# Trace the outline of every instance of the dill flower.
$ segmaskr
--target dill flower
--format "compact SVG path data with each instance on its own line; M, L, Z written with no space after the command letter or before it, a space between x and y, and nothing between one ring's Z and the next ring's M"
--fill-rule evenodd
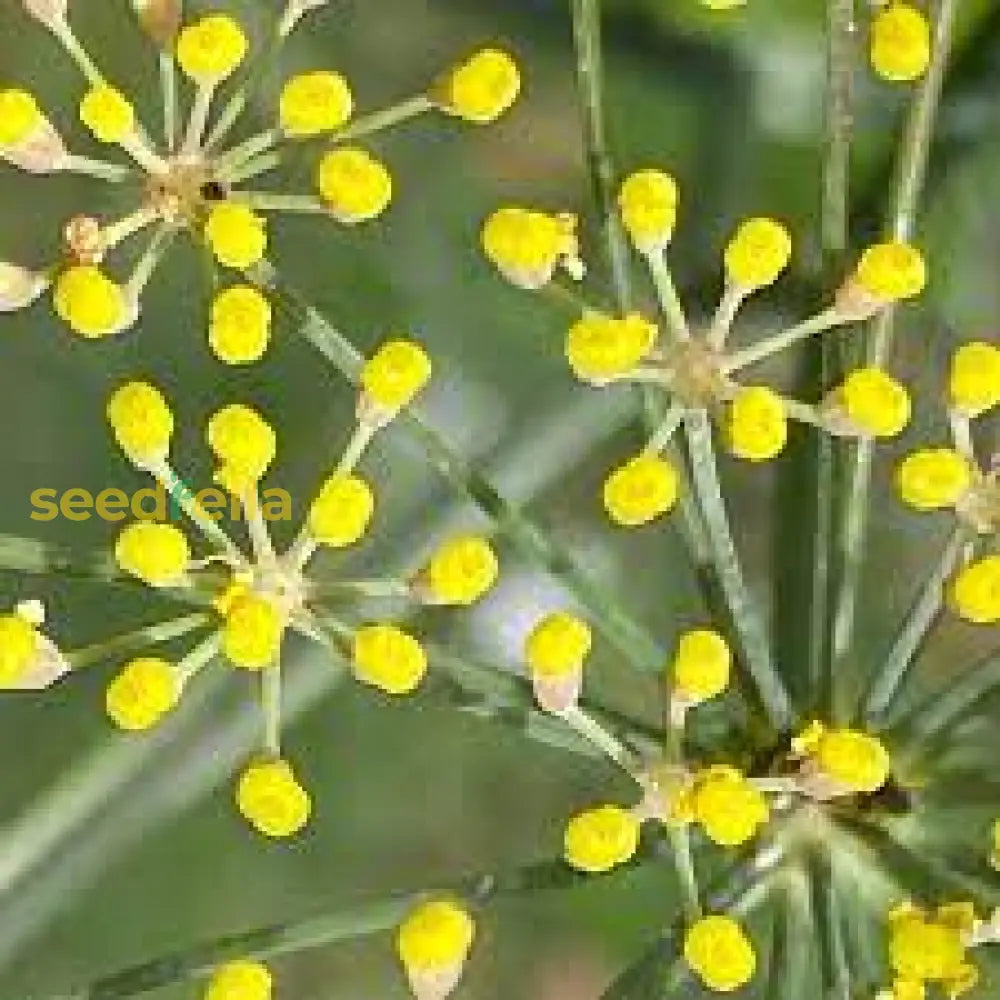
M9 88L0 90L0 147L16 147L25 141L43 125L45 118L35 98L30 92L21 89Z
M698 704L720 695L729 684L732 656L728 643L717 632L707 629L696 629L685 632L680 636L675 654L670 667L670 681L674 696L691 705Z
M218 411L210 418L207 429L207 439L220 464L213 478L234 494L240 495L261 478L273 461L276 451L276 437L272 428L255 410L242 404L231 404Z
M190 550L184 533L174 525L140 521L129 525L120 533L115 548L115 558L121 568L152 586L164 586L177 583L183 580L190 558Z
M727 916L710 915L700 919L687 930L684 942L683 951L686 962L708 989L718 992L732 992L747 984L753 978L756 968L756 957L752 944L737 921Z
M623 224L633 244L639 252L648 254L657 252L665 248L670 241L676 224L679 195L677 183L671 175L657 169L644 169L631 174L623 181L618 194L618 206Z
M1000 348L990 343L974 341L962 345L953 356L950 368L948 388L950 406L968 417L977 417L1000 404Z
M258 594L246 593L234 600L226 612L223 631L223 652L235 666L250 670L258 670L273 666L277 658L285 625L284 617L274 601Z
M105 275L98 267L91 265L76 265L68 268L57 277L53 290L54 303L57 314L73 331L85 338L98 338L119 332L130 322L130 311L125 290Z
M494 121L506 112L515 102L520 92L521 83L518 65L508 53L494 48L485 48L449 71L434 90L438 105L446 113L476 124L486 124Z
M422 574L422 581L431 599L438 604L469 605L480 599L496 582L499 572L499 562L487 539L472 535L460 535L445 542L432 556Z
M246 56L249 44L243 29L232 17L222 14L206 15L195 23L182 29L176 41L176 56L178 63L185 74L198 83L222 81L236 69Z
M269 343L272 318L271 305L263 294L253 286L237 285L222 289L212 302L209 332L209 341L212 351L219 360L232 365L244 364L258 360L265 352Z
M604 507L612 521L624 527L635 527L643 525L670 511L676 502L679 494L679 476L671 463L657 455L642 453L612 472L605 482L603 490Z
M892 437L900 434L909 422L912 406L909 394L904 386L880 368L872 366L851 371L841 385L832 395L832 400L842 411L847 420L865 434L875 437Z
M567 863L578 870L589 873L601 873L630 860L638 848L641 822L631 812L614 805L603 805L585 811L573 817L566 827L564 838L564 856Z
M430 359L419 345L410 340L391 340L381 345L372 357L366 360L361 371L360 382L365 396L383 410L394 413L411 402L429 381L432 369Z
M320 161L317 177L318 189L330 213L339 221L349 226L376 218L385 211L391 201L393 190L392 178L386 166L362 148L346 147L329 151Z
M504 207L493 213L484 224L482 232L482 244L485 255L506 280L519 287L530 290L541 288L551 280L560 265L568 268L570 275L581 273L577 255L576 218L566 214L555 215L517 207Z
M466 909L454 901L446 899L431 899L416 906L401 923L396 933L396 951L412 991L419 1000L443 1000L457 985L475 938L475 922Z
M22 615L15 612L0 615L0 688L6 688L16 685L29 671L37 655L40 645L40 637L35 625Z
M929 63L931 54L931 31L927 17L921 10L907 3L894 0L876 13L872 21L869 52L871 64L875 72L883 79L894 82L906 82L914 80L923 75Z
M746 289L756 289L772 284L787 266L791 255L792 247L791 239L784 226L772 219L759 217L748 219L741 223L725 249L724 260L727 277L735 286Z
M134 132L135 124L135 113L131 104L120 91L106 84L100 84L90 89L81 102L79 112L81 121L91 132L97 140L103 143L114 144L119 143Z
M117 388L109 399L106 410L107 418L119 446L137 464L148 465L165 458L169 450L174 427L173 415L163 395L155 386L145 382L131 381Z
M727 448L734 456L755 462L771 460L782 452L787 441L788 423L785 404L775 392L764 386L739 387L730 403L726 413L725 436Z
M226 963L214 969L208 981L203 1000L270 1000L272 993L272 977L267 967L261 962L245 959L238 959Z
M351 116L353 108L353 97L347 81L337 72L318 70L297 75L286 81L279 98L279 119L281 128L286 135L297 137L309 137L336 130L344 125Z
M153 728L176 704L180 695L181 685L173 665L165 660L153 657L142 657L130 661L110 683L106 692L106 708L108 716L119 728L129 731L141 731Z
M369 625L358 629L354 636L352 655L352 668L357 679L391 695L402 695L412 693L419 685L427 671L427 659L425 651L417 639L393 625Z
M370 486L361 478L352 474L334 474L323 483L309 510L308 521L309 530L314 538L321 544L336 548L346 547L355 544L365 534L374 512L375 498Z
M571 326L567 334L566 353L571 368L580 380L599 383L624 375L634 369L648 354L655 344L658 333L657 327L635 312L620 319L598 313L587 313Z
M917 249L901 241L892 241L871 246L864 251L857 265L854 278L859 288L875 301L881 303L890 303L917 296L926 286L926 267L923 257Z
M888 779L891 763L886 749L878 739L868 734L853 729L829 729L815 720L793 742L793 751L803 758L822 781L812 789L822 798L837 795L871 793L882 787Z
M989 555L969 564L959 571L950 586L949 596L951 604L958 615L965 620L977 624L993 624L1000 621L1000 555Z
M237 807L245 819L259 832L269 837L279 839L290 837L299 832L309 820L312 810L311 798L306 790L298 781L289 763L283 760L262 760L250 763L239 777L236 792Z
M205 225L205 237L219 263L234 269L245 269L262 260L267 248L267 234L265 220L246 205L229 202L224 202L214 206L211 210Z
M524 653L532 682L535 696L540 705L548 711L559 712L576 703L581 690L584 662L591 648L592 636L589 626L581 619L566 612L555 612L547 615L537 622L526 639Z
M959 499L973 483L974 471L968 459L951 448L929 448L916 451L907 456L898 467L896 474L896 488L903 502L916 509L925 511L954 506Z
M904 904L895 908L889 915L890 933L889 962L895 976L894 988L938 983L952 998L974 986L978 977L977 969L968 962L966 938L976 922L972 903L941 906L934 916L911 904Z
M710 840L721 846L738 846L752 839L760 827L769 820L769 808L764 796L738 769L717 764L696 775L690 794L690 808L694 819L701 824Z

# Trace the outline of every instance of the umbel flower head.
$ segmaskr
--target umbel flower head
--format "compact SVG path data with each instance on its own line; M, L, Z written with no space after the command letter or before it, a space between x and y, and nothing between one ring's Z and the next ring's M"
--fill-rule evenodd
M250 825L268 838L287 838L303 830L313 811L311 796L283 752L280 737L280 660L285 637L294 631L349 658L355 678L387 695L400 696L415 691L428 669L428 657L419 639L395 622L346 622L330 604L333 599L310 580L311 564L319 548L344 549L363 540L375 513L375 492L356 469L373 437L422 391L432 368L420 345L400 337L385 343L363 365L355 428L342 457L319 488L296 538L284 552L277 550L266 523L272 505L287 502L261 486L278 454L278 437L262 413L244 404L227 404L208 419L205 440L216 461L215 489L194 492L175 471L170 458L174 419L166 397L150 383L132 380L116 389L107 403L107 418L115 438L128 460L160 484L189 523L188 531L173 522L141 521L126 525L118 535L113 554L120 570L151 588L169 588L177 598L213 611L202 615L210 631L176 662L146 654L124 663L105 692L107 715L121 730L142 731L157 725L177 704L187 683L216 658L260 678L265 740L239 775L235 795L237 808ZM426 562L403 580L337 581L331 593L399 597L415 605L469 605L482 597L496 581L500 567L487 539L464 533L442 540ZM0 651L0 677L12 685L30 674L46 643L31 623L15 615L0 623L9 639ZM221 523L222 509L245 520L251 544L249 553L236 544Z
M625 234L648 268L660 300L662 326L637 312L618 317L587 305L569 328L564 348L571 370L581 381L598 388L620 383L642 383L662 391L666 398L665 415L642 451L608 474L602 500L610 520L625 527L639 527L671 511L677 500L680 476L663 453L679 425L698 413L714 419L725 447L733 456L753 463L773 460L785 449L792 420L808 424L837 436L874 439L897 436L909 422L911 406L908 391L884 369L873 365L851 371L814 404L791 399L766 385L740 380L746 370L803 339L840 326L859 322L921 292L927 279L923 257L914 246L892 240L867 247L828 305L817 314L748 347L728 351L727 340L739 308L748 297L775 283L789 264L794 250L790 233L782 223L769 217L747 218L736 227L723 252L724 292L712 319L702 330L692 330L675 288L665 255L675 236L680 198L679 186L671 175L653 167L632 172L621 184L617 204ZM584 274L573 216L506 205L486 218L481 237L484 254L506 280L521 288L536 291L561 281L561 272L576 279Z
M257 362L268 349L271 303L246 283L265 260L270 243L268 217L275 212L314 213L346 226L369 222L386 212L394 193L390 169L356 141L392 125L432 112L473 124L491 123L511 108L520 91L520 72L511 54L489 46L455 62L414 95L389 108L358 114L350 82L333 67L316 67L289 77L282 86L270 127L235 144L229 140L263 75L248 69L253 52L243 24L229 13L217 9L180 24L180 5L134 0L139 25L160 49L165 74L182 73L194 88L186 119L178 125L177 87L164 87L163 138L155 141L143 121L144 111L105 72L73 32L67 0L23 0L24 10L48 29L77 65L87 84L77 111L80 126L107 150L107 160L74 154L31 93L13 83L0 91L0 159L32 174L78 173L137 191L135 205L123 218L102 218L96 205L66 224L62 258L37 270L18 263L0 263L0 311L24 310L50 287L55 314L78 336L97 340L123 332L137 323L145 289L179 233L209 248L219 269L218 291L206 324L211 351L227 365ZM314 194L252 190L247 183L277 171L304 140L320 140L329 146L316 169ZM288 0L275 6L263 45L274 51L290 37L308 13L325 5L326 0ZM129 275L117 276L110 258L132 238L147 240ZM225 106L216 107L220 87L228 81L231 93Z

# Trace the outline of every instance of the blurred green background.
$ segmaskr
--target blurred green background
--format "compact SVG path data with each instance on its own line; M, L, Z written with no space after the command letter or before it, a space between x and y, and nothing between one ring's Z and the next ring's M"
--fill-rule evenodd
M453 712L434 679L417 698L391 704L338 677L317 649L298 644L287 658L292 707L284 742L317 803L314 823L294 844L267 844L246 829L231 804L231 775L258 732L246 679L216 667L193 684L175 718L150 738L119 738L103 717L102 692L114 663L93 668L42 694L0 700L0 997L43 996L196 941L347 906L360 900L556 856L567 814L597 800L627 801L632 791L603 763L536 745L496 724ZM561 354L567 311L503 284L476 251L480 220L502 202L579 212L592 266L588 294L608 294L574 98L572 38L567 0L332 0L288 45L280 70L334 67L350 78L361 111L410 95L454 59L487 42L510 48L524 68L523 100L498 125L478 129L431 116L366 143L391 165L398 194L380 221L351 230L311 216L273 221L271 256L283 274L364 352L390 333L410 332L428 346L437 376L420 405L453 446L483 465L507 497L522 503L670 649L677 630L705 621L682 542L665 522L626 535L606 525L597 500L603 475L642 442L637 401L628 390L597 392L574 383ZM671 259L694 316L708 314L720 290L719 248L741 216L763 213L786 219L798 242L794 271L749 309L736 336L748 340L815 303L824 68L823 5L799 0L755 0L746 10L716 15L691 0L611 0L605 5L609 123L619 167L661 164L680 180L683 207ZM115 451L102 419L108 389L127 376L149 377L167 390L178 418L175 463L189 482L207 484L211 465L202 438L206 417L226 401L251 401L277 426L281 450L268 484L287 488L301 509L346 442L355 393L286 322L262 365L224 369L207 350L205 312L212 289L202 257L181 239L150 285L138 328L98 344L78 341L55 321L47 302L0 321L0 427L4 427L0 530L87 551L111 545L115 527L102 522L30 522L31 490L145 485ZM998 336L1000 255L1000 24L995 0L969 0L963 10L919 236L931 262L932 282L920 305L902 316L895 367L915 387L919 415L905 437L880 450L860 645L875 662L947 530L947 521L903 512L888 494L893 458L919 441L943 440L942 370L957 339ZM490 909L461 996L589 1000L677 914L673 872L668 861ZM816 440L799 429L785 455L767 469L722 462L727 495L752 585L771 614L786 677L801 696L799 649L809 499L798 471ZM387 575L413 568L447 531L482 522L445 487L406 435L389 429L362 463L380 495L376 531L355 553L324 563L331 574ZM558 584L505 549L502 585L471 612L426 614L419 628L452 647L517 670L521 640L535 618L567 601ZM26 177L0 166L0 259L35 265L51 260L68 216L122 212L122 193L85 179ZM170 605L135 589L5 573L3 603L39 596L48 604L50 633L68 649L173 613ZM77 151L101 155L74 119L83 81L52 40L10 0L0 5L0 85L29 85ZM386 936L277 960L280 999L404 998ZM860 68L852 225L859 245L880 228L896 136L909 90L875 82ZM154 51L137 30L128 3L72 0L73 24L108 75L133 94L151 132L160 125ZM594 696L656 724L655 678L637 676L599 641L589 682ZM996 637L949 622L920 661L914 691L967 667ZM983 843L991 805L964 808L966 787L954 783L925 809L947 842ZM987 720L963 730L966 759L986 761L998 746ZM240 11L258 39L271 3L191 4ZM760 372L772 384L795 387L804 352ZM309 157L288 169L281 189L307 190ZM257 113L263 128L278 76L263 89ZM772 915L764 911L751 924L766 945ZM190 983L160 992L164 1000L198 995ZM988 455L996 428L985 425L981 444ZM763 974L747 995L768 997ZM636 267L637 287L647 308L650 293Z

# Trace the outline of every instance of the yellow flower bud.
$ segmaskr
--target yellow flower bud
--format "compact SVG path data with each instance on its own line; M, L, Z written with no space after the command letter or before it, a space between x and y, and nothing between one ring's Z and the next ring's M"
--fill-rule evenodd
M310 796L297 779L290 765L284 760L266 760L252 763L245 769L238 780L236 798L239 811L258 832L273 838L287 838L299 832L308 822L312 809Z
M741 223L725 249L724 260L727 277L732 284L742 289L753 290L772 284L787 266L791 256L792 244L790 235L783 225L769 218L758 217L746 220Z
M698 977L709 989L719 992L732 992L747 984L753 978L756 968L756 956L752 945L737 921L729 917L717 915L710 915L700 919L687 930L683 949L685 960Z
M959 347L952 360L949 381L949 398L952 407L969 417L977 417L1000 404L1000 347L984 342L969 342Z
M359 680L392 695L401 695L411 693L417 688L427 671L426 653L418 640L402 630L392 625L370 625L358 629L354 634L352 661L354 675Z
M182 583L190 558L189 545L183 532L173 524L139 521L126 526L119 536L115 548L115 558L120 568L152 586L165 586Z
M0 148L9 148L18 146L31 137L44 123L45 119L33 95L21 89L2 89L0 93Z
M887 751L879 740L865 733L848 729L822 731L812 756L822 775L841 787L854 793L870 793L876 791L884 785L889 775L890 763Z
M208 444L219 460L220 465L215 474L215 480L231 492L241 496L264 475L274 458L276 451L276 436L269 424L252 408L239 404L232 404L217 411L210 419L207 429Z
M866 367L850 372L834 395L834 401L839 405L848 421L866 435L877 437L892 437L898 435L908 424L911 412L910 396L905 387L878 367Z
M17 685L31 670L40 649L41 642L39 634L33 624L17 612L0 615L0 688L7 688Z
M449 72L435 89L440 91L439 107L447 113L473 123L484 124L495 121L511 107L518 97L521 83L517 64L508 53L488 47L478 52Z
M235 20L226 14L206 15L194 24L184 28L178 35L175 52L178 63L185 74L199 84L215 84L229 76L243 60L248 50L248 40L243 30Z
M329 71L314 71L300 74L288 80L282 90L279 102L279 119L282 130L286 135L297 138L314 136L341 128L350 118L353 108L353 98L347 82L340 74Z
M630 812L615 805L603 805L583 812L573 817L567 825L564 838L564 856L569 865L588 874L604 872L631 859L638 848L641 822Z
M158 658L137 658L128 663L111 682L106 691L106 710L109 717L119 728L129 731L141 731L153 728L176 704L181 694L181 685L173 664Z
M697 629L685 632L680 637L670 672L673 691L678 698L690 704L697 704L715 697L723 692L728 686L731 668L732 655L727 643L717 632L706 629Z
M575 616L565 612L555 612L544 617L533 628L526 641L525 656L532 675L543 678L557 678L572 674L579 674L583 668L584 661L591 648L592 640L591 630L585 622Z
M519 287L531 290L544 286L551 280L557 267L563 262L574 269L579 264L577 257L576 218L565 214L555 215L514 207L506 207L496 211L484 223L481 240L484 252L487 258L507 280Z
M414 995L421 1000L441 1000L451 992L457 984L475 938L475 924L469 913L456 902L443 899L427 900L414 908L400 924L396 938L396 950Z
M679 195L677 184L671 175L655 169L644 169L629 175L621 185L618 196L618 205L623 224L633 244L640 253L650 254L664 249L670 241L676 224Z
M226 963L216 968L209 979L203 1000L271 1000L272 992L272 977L266 966L262 963L245 959L238 959Z
M270 304L263 294L252 286L238 285L224 289L217 294L212 304L209 334L209 341L212 351L219 360L231 366L255 361L262 357L269 343L272 312Z
M363 536L369 525L374 511L375 498L370 486L357 475L334 474L325 481L310 508L308 519L309 530L313 538L321 544L337 548L353 545Z
M870 246L862 253L853 278L862 291L878 303L889 303L916 296L923 290L926 284L926 267L922 254L915 248L897 240Z
M430 360L420 345L408 340L394 340L383 343L372 357L366 360L360 376L361 388L367 398L386 410L395 411L409 404L428 382L432 369Z
M79 113L82 122L100 142L112 144L119 143L135 132L135 114L131 103L117 90L107 84L98 84L90 89L80 104Z
M870 47L870 62L875 72L885 80L896 82L912 81L923 75L930 61L931 49L931 32L927 17L923 12L907 3L893 1L876 13L871 26Z
M955 610L964 620L977 624L994 624L1000 620L1000 556L990 555L969 564L960 571L951 583L950 594L950 601Z
M963 983L970 985L974 982L975 970L966 960L966 934L971 928L962 925L966 922L951 919L952 915L945 911L945 919L932 917L916 907L908 906L900 909L890 916L890 936L889 959L890 965L899 980L953 986ZM962 990L949 991L952 997Z
M487 540L478 536L462 535L446 541L432 556L422 575L424 584L432 599L440 604L470 605L481 598L497 581L499 566L495 553Z
M727 448L734 456L752 461L765 461L776 457L785 447L788 431L785 405L780 396L764 386L740 387L728 406L724 431Z
M128 323L131 313L123 288L106 277L97 266L77 265L64 270L56 279L53 296L56 313L74 332L85 338L94 339L119 332Z
M244 269L261 262L267 249L267 234L265 220L246 205L223 201L212 208L205 225L205 237L217 260L225 266L235 269Z
M679 491L679 478L675 469L668 461L657 455L642 453L612 472L605 482L603 489L603 504L611 520L624 527L637 527L648 523L671 510L676 502Z
M589 311L569 329L566 344L566 355L573 372L582 380L600 383L627 374L636 368L654 346L658 335L657 327L635 312L620 319Z
M707 836L715 843L722 846L738 846L752 839L769 818L769 807L763 794L736 769L720 765L711 767L696 776L691 794L691 807L694 817L704 828Z
M222 633L222 650L234 666L250 670L259 670L273 666L278 658L285 625L285 619L279 608L269 599L251 592L244 592L232 600L226 610Z
M897 469L896 486L901 499L907 504L919 510L933 510L954 506L973 482L974 472L968 459L952 449L946 448L931 448L916 451L907 456Z
M333 217L345 224L351 225L371 220L382 214L390 203L393 191L392 177L386 167L365 150L353 147L343 147L331 151L324 155L318 167L317 183L320 194Z
M158 389L149 383L134 381L121 386L110 396L106 410L107 418L119 446L134 461L140 464L150 464L167 457L174 426L173 415L165 399Z

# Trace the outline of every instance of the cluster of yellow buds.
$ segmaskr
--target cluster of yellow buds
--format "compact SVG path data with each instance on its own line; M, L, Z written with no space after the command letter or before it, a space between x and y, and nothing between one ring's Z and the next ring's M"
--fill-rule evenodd
M149 586L171 588L179 598L203 607L206 590L214 594L215 628L176 663L154 656L141 656L126 663L107 687L107 715L122 729L137 731L155 726L178 704L185 684L219 654L234 667L260 674L266 742L240 775L235 794L239 811L262 835L287 838L305 827L313 808L310 796L281 752L278 667L284 636L290 630L349 649L356 679L392 696L413 692L427 671L427 655L420 641L395 623L348 624L339 620L310 582L306 569L320 546L338 549L359 543L371 524L375 507L374 490L355 470L375 435L421 392L431 375L431 363L418 343L397 337L384 343L362 366L355 429L342 457L313 500L297 537L285 553L276 551L266 523L269 510L283 512L286 499L260 487L277 454L277 435L261 414L243 403L224 406L208 419L205 439L217 462L215 480L221 489L193 493L169 461L175 421L167 400L154 385L133 380L118 388L107 402L107 418L117 442L131 463L150 474L171 498L172 512L182 512L201 537L203 555L173 521L141 520L123 527L114 548L118 568ZM446 538L407 579L363 582L337 581L342 591L405 597L417 605L468 606L483 597L496 581L500 567L488 539L468 533ZM9 637L0 657L0 677L13 685L30 675L47 645L33 625L14 614L3 626ZM223 510L246 520L252 552L244 552L221 525ZM220 591L214 566L224 565L227 578Z
M888 0L874 12L870 27L870 41L869 50L871 66L877 75L890 82L909 82L919 78L926 72L931 56L931 30L927 16L920 8L902 0Z
M797 780L798 790L815 799L822 800L875 792L884 786L889 777L891 766L889 755L883 744L874 736L854 729L840 728L832 729L817 721L812 721L792 742L792 756L800 762L800 768Z
M613 522L630 527L643 525L670 511L677 500L679 476L662 452L685 419L698 411L716 418L725 447L736 457L753 462L772 460L785 449L792 419L815 426L833 435L885 439L899 434L909 422L911 406L908 390L882 368L870 366L851 371L815 405L788 398L767 386L737 382L739 373L799 341L832 328L865 320L891 305L920 294L927 279L923 257L913 246L893 240L868 247L827 308L787 329L741 349L726 350L726 342L740 306L748 296L776 282L791 260L792 239L784 224L766 217L747 218L736 229L723 251L724 293L711 321L703 331L691 331L665 258L678 220L679 188L672 175L649 167L630 174L621 184L617 201L621 221L631 243L647 265L658 293L665 329L637 312L618 317L588 306L568 330L565 351L571 369L580 380L595 387L635 381L658 387L667 395L668 410L643 450L609 475L603 490L604 506ZM573 216L505 206L490 215L482 229L484 255L508 281L524 289L539 290L557 281L560 268L577 278L583 273Z
M16 86L0 90L0 158L33 174L74 171L116 184L132 178L141 194L132 213L107 222L87 217L87 239L81 242L75 220L67 225L64 259L38 272L16 264L0 264L0 312L27 308L51 285L55 313L79 336L95 340L119 333L136 324L144 291L176 233L185 229L196 243L205 242L221 267L246 273L264 262L269 243L266 212L315 212L351 226L384 213L392 198L392 178L386 166L352 141L432 111L476 125L499 119L515 102L522 86L518 66L509 53L490 46L475 52L445 70L420 93L393 106L355 117L355 100L348 80L332 69L315 69L289 77L279 92L274 126L227 149L225 143L261 78L247 73L213 121L213 104L221 86L248 62L251 41L239 21L227 13L210 12L183 26L178 13L152 10L150 4L134 3L140 25L161 48L161 61L171 80L179 69L195 90L184 128L177 128L177 87L165 85L163 116L166 126L161 149L155 146L132 100L105 75L71 28L65 1L23 0L26 11L50 30L79 68L88 84L77 113L81 124L98 143L125 154L127 163L110 162L72 154L31 93ZM227 365L256 362L267 349L272 308L262 293L238 284L220 289L210 312L209 341L214 354ZM319 138L332 144L320 161L316 176L317 196L245 189L242 185L277 168L293 144ZM103 270L104 257L128 239L154 229L129 278L118 281ZM322 7L326 0L289 0L271 22L272 44L283 43L309 12Z
M919 511L951 510L971 539L961 552L961 565L954 574L948 589L949 604L962 619L975 624L992 624L1000 621L1000 557L993 553L979 554L979 539L996 538L1000 530L1000 481L996 467L981 468L975 452L972 422L1000 406L1000 348L987 342L973 341L961 345L953 355L947 380L947 397L952 438L950 446L925 447L907 454L896 469L896 489L903 503Z
M687 930L684 941L683 951L686 962L708 989L718 992L732 992L740 989L752 980L757 966L756 954L752 943L739 923L731 917L722 915L709 915L698 920Z

